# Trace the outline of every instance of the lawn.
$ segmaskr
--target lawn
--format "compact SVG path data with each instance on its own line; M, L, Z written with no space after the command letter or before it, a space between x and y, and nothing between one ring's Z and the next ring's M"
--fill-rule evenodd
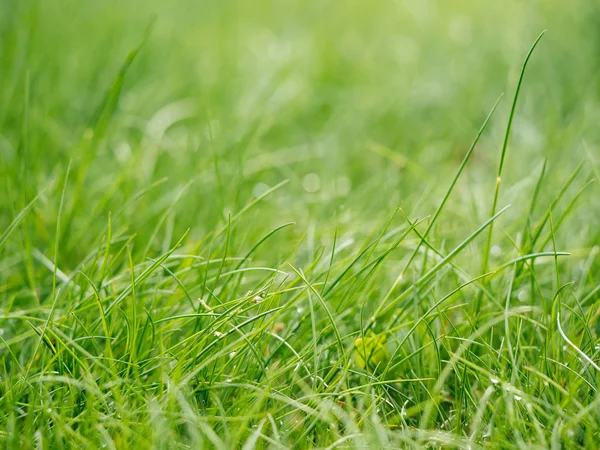
M597 448L600 444L600 195L600 5L596 0L548 1L387 0L359 1L242 0L164 1L0 0L0 444L9 449L386 448Z

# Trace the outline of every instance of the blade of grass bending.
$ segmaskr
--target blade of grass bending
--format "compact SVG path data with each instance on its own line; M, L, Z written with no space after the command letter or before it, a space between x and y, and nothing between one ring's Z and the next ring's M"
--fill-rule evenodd
M455 186L464 170L475 148L479 141L482 134L486 128L498 105L504 94L501 94L497 99L484 121L470 147L464 157L442 200L423 234L421 239L412 254L409 260L392 285L385 298L384 302L388 299L410 265L418 253L424 240L428 235L435 224L437 219L441 213Z
M456 351L452 353L451 357L447 362L437 379L435 384L431 390L432 400L427 401L423 410L419 423L419 428L424 429L429 428L431 422L435 421L435 416L434 411L437 411L438 402L434 400L442 390L448 378L455 368L458 361L471 345L486 332L498 324L502 323L505 319L504 315L500 315L489 319L472 332L468 337L464 339ZM523 307L519 308L515 308L509 312L510 317L515 316L523 312L527 311L532 307Z
M56 308L58 296L57 293L57 280L58 254L61 228L60 227L64 204L65 194L71 166L71 161L70 161L66 172L58 210L55 234L54 259L54 265L51 298L52 304L50 312L41 331L29 363L25 374L24 379L28 378L32 366L36 359L41 343L46 338L46 332L54 314Z
M554 231L555 233L560 227L569 214L573 209L576 203L581 196L588 187L596 181L591 179L577 192L571 201L567 206L564 211L559 217L559 218L554 225L553 223ZM549 234L540 246L541 249L545 248L552 238L552 234Z
M135 280L135 284L138 285L140 284L170 256L181 244L189 232L189 228L177 243L172 247L170 251L165 254L155 261L154 261L152 265L142 272ZM116 305L117 305L126 297L131 293L133 287L131 284L125 288L117 298L106 308L105 312L105 316L109 316L108 315ZM91 328L92 332L99 323L97 320L96 323Z
M416 234L418 239L423 241L423 242L427 248L440 258L440 260L445 258L445 255L437 248L426 238L419 232L415 225L411 230ZM473 278L468 272L460 267L455 263L449 260L449 264L462 281L465 282ZM493 300L493 296L486 288L482 283L477 283L477 286L481 291L488 299ZM409 218L405 215L405 219L411 226L412 224ZM498 269L494 271L498 274Z
M109 358L113 358L112 346L111 345L110 333L105 314L102 305L99 293L93 281L84 273L85 272L80 271L78 273L86 280L92 289L96 305L98 309L102 326L104 332L106 337L105 344L105 349L107 354Z
M522 253L529 253L533 252L537 242L540 237L549 218L551 212L561 199L577 177L583 167L584 162L581 162L561 188L558 194L553 200L542 218L537 225L533 225L531 217L535 205L532 203L529 214L530 216L527 220L528 222L525 229L524 236L526 237L523 246ZM544 163L544 169L536 187L536 191L540 188L545 169L546 163ZM517 269L516 279L520 276L524 267L523 265ZM547 242L539 248L542 250L546 246ZM537 193L534 191L534 197L537 197Z
M388 365L393 361L396 354L403 347L405 342L422 322L426 320L431 313L447 300L467 286L476 282L481 279L490 276L496 272L489 272L474 278L462 284L441 299L433 305L421 316L419 318L405 335L398 345L396 345L396 349L392 355L384 371L384 375L395 366Z
M251 209L257 204L273 193L289 183L289 179L286 179L269 189L246 205L238 212L230 218L230 224L229 222L215 232L210 233L195 246L195 250L200 248L210 239L215 240L219 237L237 222L245 213Z
M526 69L534 50L546 31L544 30L536 39L530 49L523 63L514 97L504 138L496 180L492 205L490 216L494 215L496 211L503 169L513 121L518 100ZM493 223L489 229L486 244L484 248L484 253L481 272L486 273L489 260L489 256L493 234ZM480 294L477 298L475 309L475 314L478 315L481 305L481 297Z
M295 222L290 222L279 226L269 232L258 241L250 250L244 257L242 257L232 273L222 285L222 290L224 290L226 286L228 286L232 279L235 275L235 271L239 270L249 259L258 248L272 236L281 230L287 227L295 224ZM241 282L241 276L237 281L235 286L233 292L237 292L238 289Z
M83 149L84 153L79 167L76 173L72 199L72 205L64 232L65 236L69 236L71 224L77 209L84 182L88 169L96 156L99 146L107 131L117 107L126 75L139 52L145 43L147 38L147 34L141 43L128 54L121 66L109 89L106 93L99 109L95 115L92 125L89 128L92 132L90 137L84 136Z
M346 352L345 352L342 340L341 335L332 314L324 300L314 286L305 278L303 274L292 265L288 263L290 267L302 280L306 285L316 296L320 302L324 309L328 317L336 336L336 337L340 352L340 357L345 363L346 357Z
M544 159L540 174L537 181L532 197L527 218L523 235L525 239L531 239L531 231L533 216L541 188L546 172L547 164L548 160Z
M597 370L600 371L600 367L586 354L576 345L567 337L562 328L560 321L560 310L557 313L557 327L560 334L563 339L589 364Z
M407 295L413 291L414 289L422 286L427 282L446 264L475 239L483 230L489 226L502 214L511 206L507 205L482 225L435 266L431 269L405 291L397 298L388 305L384 307L384 302L381 303L370 319L370 326L374 323L379 316L385 314L389 309L393 307Z
M137 293L135 272L135 268L131 251L131 247L128 245L126 249L127 253L127 260L129 264L129 268L131 275L131 316L130 339L129 360L129 364L127 367L126 378L129 378L131 369L135 363L136 355L138 327L137 308Z
M410 226L393 242L391 246L384 251L379 255L370 261L366 263L356 272L346 277L346 282L352 279L352 284L345 295L346 295L350 302L354 295L354 292L358 291L370 278L377 269L383 262L405 239L411 232L416 232L416 227L426 220L426 218L418 219L414 222L407 221ZM337 312L339 313L347 303L347 301L338 303ZM358 281L360 276L360 275L368 271L362 280ZM343 283L339 286L342 286L346 283Z
M568 179L561 188L559 192L555 198L554 198L540 222L536 227L535 234L532 239L530 246L530 251L531 251L541 236L543 229L548 221L551 212L554 208L559 202L562 198L568 189L573 183L585 165L583 160L576 168Z
M491 227L495 220L497 218L507 210L512 205L507 205L495 214L479 228L472 234L466 239L441 261L428 272L420 279L416 283L417 287L419 287L426 283L438 270L455 256L463 249L480 233L487 227L490 226Z
M330 258L329 264L325 277L321 293L322 296L324 296L329 278L335 255L337 240L338 234L338 230L337 226L336 226L334 234L333 243Z
M44 191L42 191L23 208L10 224L4 231L0 236L0 251L5 246L8 240L28 213L29 213L40 197Z

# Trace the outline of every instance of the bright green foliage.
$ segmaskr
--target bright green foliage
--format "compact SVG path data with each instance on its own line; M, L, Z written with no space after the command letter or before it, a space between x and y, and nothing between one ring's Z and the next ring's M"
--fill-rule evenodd
M600 447L600 5L597 0L347 0L0 0L0 447L10 449L222 449L343 448L594 449Z

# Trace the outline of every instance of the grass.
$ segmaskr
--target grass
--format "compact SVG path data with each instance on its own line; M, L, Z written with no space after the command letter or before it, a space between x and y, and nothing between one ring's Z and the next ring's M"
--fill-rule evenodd
M176 2L145 1L88 3L4 0L0 6L0 442L7 448L590 448L600 446L600 332L598 158L600 10L594 2L390 2Z

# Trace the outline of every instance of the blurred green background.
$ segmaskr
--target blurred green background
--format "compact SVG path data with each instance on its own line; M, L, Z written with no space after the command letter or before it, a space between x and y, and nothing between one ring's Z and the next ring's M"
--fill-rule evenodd
M117 449L186 444L184 425L210 423L209 432L224 434L223 449L258 436L253 414L272 413L281 427L283 445L333 446L355 436L352 426L338 428L320 413L338 407L367 434L392 433L396 443L416 436L416 449L428 438L418 430L432 425L433 438L447 430L454 438L499 448L563 442L576 447L597 440L597 374L588 363L598 357L598 251L600 216L600 2L596 0L475 1L389 0L357 1L162 1L0 0L0 337L0 437L17 448L36 445L63 448L61 421L89 440L89 449L114 439ZM388 396L375 398L370 381L348 357L368 328L387 337L396 378L411 382L400 387L403 400L387 414ZM530 60L517 107L496 210L512 205L494 224L489 264L481 264L488 251L485 231L450 259L451 251L489 219L503 138L524 57L541 31L547 31ZM500 105L428 238L435 250L427 252L397 207L424 232L489 111L502 93ZM79 397L60 388L63 366L75 381L92 380L102 392L82 410ZM40 198L6 241L3 232L38 193ZM555 250L571 252L571 258L548 253L530 264L510 263L520 257ZM530 207L542 168L546 168L536 205ZM188 229L182 248L160 261ZM55 331L67 338L55 348L48 335ZM190 447L203 442L190 425ZM343 404L336 393L346 382L349 387ZM260 389L231 389L231 380ZM187 395L193 412L171 393ZM165 406L165 421L155 414L157 404ZM475 277L501 267L480 283ZM289 396L272 401L270 390ZM298 368L308 360L307 378ZM431 419L423 409L438 407ZM455 356L465 349L465 365Z
M530 45L543 29L549 30L534 55L526 77L511 139L500 203L516 205L501 223L507 227L525 212L544 159L548 158L548 176L543 195L551 200L580 160L588 159L585 170L592 173L598 153L599 122L600 4L594 1L350 1L142 1L0 1L0 170L4 225L36 193L54 181L55 188L38 208L35 245L50 253L60 193L69 160L73 160L69 188L81 177L81 191L75 199L70 188L65 199L66 218L64 264L71 269L105 228L108 211L116 211L153 182L169 177L115 220L115 226L137 233L145 246L157 224L188 182L192 182L165 219L177 237L190 226L192 238L199 239L258 195L285 179L291 181L247 216L243 229L249 242L287 220L297 222L294 233L307 236L307 252L332 238L336 226L342 235L364 234L387 219L399 204L415 218L431 214L490 108L501 93L506 93L453 197L440 234L453 242L487 219L505 126L520 67ZM104 139L84 171L90 129L111 83L128 54L148 36L126 77L119 102ZM569 249L587 245L597 236L598 196L586 193L587 206L569 219L580 224L568 231ZM154 251L164 247L160 238L150 244Z

